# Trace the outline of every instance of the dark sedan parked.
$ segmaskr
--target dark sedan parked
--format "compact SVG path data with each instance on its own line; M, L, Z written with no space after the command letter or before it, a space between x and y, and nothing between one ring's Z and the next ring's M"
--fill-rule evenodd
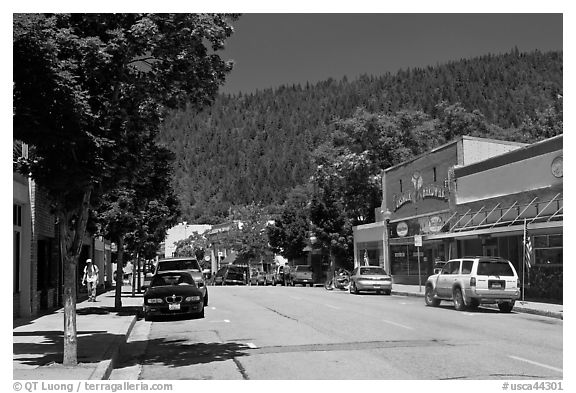
M204 317L204 305L203 292L199 289L190 273L181 271L170 271L166 272L157 273L152 279L149 287L144 294L144 302L143 309L146 320L150 320L150 318L155 316L186 315Z

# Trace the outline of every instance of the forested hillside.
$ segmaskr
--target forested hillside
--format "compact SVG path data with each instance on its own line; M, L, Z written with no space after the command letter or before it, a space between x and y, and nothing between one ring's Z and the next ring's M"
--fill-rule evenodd
M327 138L333 128L334 120L351 117L359 106L372 113L392 114L407 110L421 111L434 118L441 115L441 107L458 103L469 112L481 112L486 120L502 132L501 139L520 139L517 129L546 110L562 113L562 52L542 52L522 53L514 50L504 55L489 55L431 67L402 70L397 73L378 76L364 76L352 81L345 78L338 81L331 79L314 84L284 86L244 95L220 95L213 106L199 113L191 110L174 113L164 124L160 139L176 154L174 187L181 201L183 218L191 222L215 222L227 215L230 207L254 202L266 205L281 204L290 189L307 181L311 172L311 152Z

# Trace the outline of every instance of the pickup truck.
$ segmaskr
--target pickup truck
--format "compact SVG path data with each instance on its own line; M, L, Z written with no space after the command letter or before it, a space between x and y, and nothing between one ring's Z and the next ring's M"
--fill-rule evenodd
M307 265L299 265L294 267L291 271L290 276L290 282L292 286L299 284L306 286L306 283L312 287L314 285L312 267Z

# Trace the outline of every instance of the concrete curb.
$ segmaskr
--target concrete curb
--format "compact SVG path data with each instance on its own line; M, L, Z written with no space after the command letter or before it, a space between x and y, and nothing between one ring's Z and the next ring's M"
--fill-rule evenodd
M515 306L513 310L514 312L525 313L547 317L563 320L563 312L558 312L547 310L541 310ZM424 293L407 292L403 291L398 291L392 290L392 294L401 296L420 297L424 297ZM496 305L487 304L483 306L485 307L494 308L498 309Z
M106 380L109 378L112 371L118 359L120 353L120 349L130 335L133 328L138 318L138 315L135 315L130 323L130 324L125 335L117 338L114 341L107 350L104 356L107 359L100 362L91 375L89 379L92 380Z

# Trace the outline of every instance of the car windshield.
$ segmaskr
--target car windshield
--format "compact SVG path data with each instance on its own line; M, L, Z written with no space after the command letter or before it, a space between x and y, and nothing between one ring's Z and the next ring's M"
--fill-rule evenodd
M168 286L175 285L194 285L194 282L191 276L187 274L164 274L160 275L155 275L151 282L150 287Z
M484 262L480 261L478 265L477 274L482 275L490 276L488 275L497 276L514 276L514 274L511 265L507 261L495 262Z
M360 275L387 275L386 271L381 267L361 267L360 270Z
M302 272L311 272L312 270L313 269L309 266L297 266L296 268L295 266L295 271Z
M197 261L192 259L187 260L183 260L163 261L158 262L158 271L179 270L186 270L201 271Z

